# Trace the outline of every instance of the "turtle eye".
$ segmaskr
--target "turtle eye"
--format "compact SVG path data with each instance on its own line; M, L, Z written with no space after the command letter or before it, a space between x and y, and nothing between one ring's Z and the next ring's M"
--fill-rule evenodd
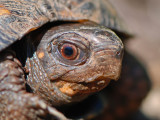
M88 55L88 48L83 45L83 44L77 42L73 42L63 41L59 43L58 42L58 46L56 45L57 43L55 43L55 46L53 43L53 50L52 54L56 56L57 59L61 61L62 64L69 65L79 65L85 63L86 59L87 61Z
M53 43L49 44L49 49L50 47L51 44L51 50L50 51L52 54L55 60L56 59L58 60L56 61L60 63L59 64L66 66L75 66L82 65L86 62L89 57L89 53L90 49L91 48L87 47L86 43L81 40L81 38L79 41L78 37L72 37L72 39L68 38L66 38L66 35L64 40L64 36L63 38L59 38L56 40L55 40L51 42Z
M63 57L68 60L72 60L76 59L76 58L78 55L78 50L76 46L72 44L66 43L64 43L64 44L60 46L60 52L62 56Z

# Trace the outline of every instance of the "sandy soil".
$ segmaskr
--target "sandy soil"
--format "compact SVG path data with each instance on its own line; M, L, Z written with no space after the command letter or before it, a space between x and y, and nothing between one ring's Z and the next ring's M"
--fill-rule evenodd
M123 18L126 24L133 34L135 34L135 38L131 39L126 46L128 50L141 59L146 66L153 83L153 87L151 91L147 97L144 101L142 107L142 111L148 116L152 118L156 118L160 119L160 29L159 31L160 25L160 0L110 0L119 13L121 18Z

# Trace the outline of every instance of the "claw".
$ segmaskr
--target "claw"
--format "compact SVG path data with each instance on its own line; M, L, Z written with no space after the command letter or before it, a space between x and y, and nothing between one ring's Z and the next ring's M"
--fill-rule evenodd
M50 107L47 108L47 109L50 114L53 115L60 120L70 120L68 119L61 113L54 108Z

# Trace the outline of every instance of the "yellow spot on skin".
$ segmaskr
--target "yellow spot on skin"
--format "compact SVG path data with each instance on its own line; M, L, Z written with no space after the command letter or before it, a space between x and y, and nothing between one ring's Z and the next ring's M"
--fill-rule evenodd
M3 15L7 15L11 14L9 10L4 8L4 7L0 5L0 16Z
M60 91L65 94L67 94L71 96L74 95L74 91L66 84L61 88L60 87Z
M44 57L44 52L40 52L39 54L38 52L38 58L40 58L40 59Z

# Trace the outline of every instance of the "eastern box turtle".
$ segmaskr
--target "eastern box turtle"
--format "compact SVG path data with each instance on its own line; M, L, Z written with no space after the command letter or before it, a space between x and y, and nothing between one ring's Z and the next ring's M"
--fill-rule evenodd
M19 120L32 119L55 119L64 120L68 118L74 118L93 119L102 109L106 111L108 105L102 104L102 107L96 108L92 102L92 96L86 100L90 101L83 104L87 107L82 109L81 102L90 95L106 87L111 80L118 80L120 73L123 54L123 45L120 39L112 30L114 30L123 40L130 36L124 27L115 11L107 0L28 0L1 0L0 3L0 78L0 119L15 119ZM105 91L102 96L98 95L94 98L95 104L106 103L101 100L106 101ZM87 103L92 103L89 108L92 108L81 114L74 113L74 111L88 108ZM73 109L75 105L77 108Z

